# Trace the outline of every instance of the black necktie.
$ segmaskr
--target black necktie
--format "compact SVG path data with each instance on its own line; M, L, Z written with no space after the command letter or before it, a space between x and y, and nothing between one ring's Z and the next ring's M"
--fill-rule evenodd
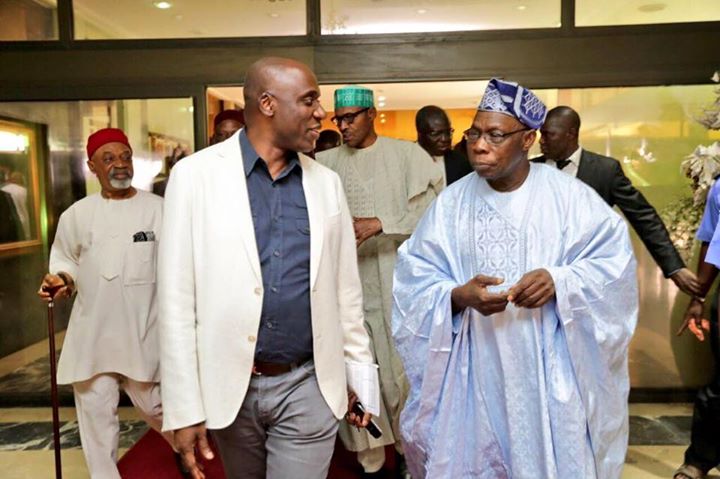
M559 170L560 170L564 169L567 165L571 163L571 159L567 159L565 160L556 161L556 165Z

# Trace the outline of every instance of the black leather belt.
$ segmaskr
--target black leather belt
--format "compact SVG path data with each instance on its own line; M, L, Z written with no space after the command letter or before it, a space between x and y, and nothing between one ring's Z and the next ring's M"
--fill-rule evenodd
M291 363L275 363L271 362L255 361L253 365L252 374L256 376L276 376L284 374L296 369L305 363L306 361L295 362Z

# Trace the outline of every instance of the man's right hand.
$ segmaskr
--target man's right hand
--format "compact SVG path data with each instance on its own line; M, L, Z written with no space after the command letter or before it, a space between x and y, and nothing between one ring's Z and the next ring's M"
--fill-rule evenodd
M52 274L46 274L37 293L38 295L43 301L48 302L71 296L72 292L72 285L66 284L64 280L60 276Z
M205 475L202 471L202 466L198 461L195 454L196 447L201 455L208 460L212 460L214 455L208 443L205 422L175 430L174 435L175 446L180 454L183 462L190 475L194 479L205 479Z
M683 322L676 334L680 336L687 328L696 336L699 341L704 341L704 331L709 332L710 328L709 320L703 318L704 308L703 303L694 298L693 298L687 308Z
M671 275L670 278L680 290L691 296L697 295L701 295L701 288L699 279L694 272L687 268L682 268Z
M505 281L500 278L489 277L482 275L477 275L465 284L452 290L451 297L453 314L457 313L468 307L475 309L485 316L504 311L508 303L508 292L496 293L487 292L487 287L501 284Z

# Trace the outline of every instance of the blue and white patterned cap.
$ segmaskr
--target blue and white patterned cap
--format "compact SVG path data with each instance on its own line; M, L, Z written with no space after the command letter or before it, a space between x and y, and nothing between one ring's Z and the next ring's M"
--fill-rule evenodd
M530 129L539 129L545 121L547 109L541 100L531 91L513 82L492 78L489 82L477 110L501 113L514 117Z

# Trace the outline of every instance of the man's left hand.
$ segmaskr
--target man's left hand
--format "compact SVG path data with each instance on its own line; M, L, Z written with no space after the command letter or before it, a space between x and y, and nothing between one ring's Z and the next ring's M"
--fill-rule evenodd
M544 269L536 269L525 274L509 291L508 300L513 303L516 307L531 308L538 308L543 306L555 297L555 286L552 277L548 271Z
M369 218L359 218L353 217L353 223L356 240L356 245L358 247L368 239L382 232L382 223L377 217Z
M359 428L363 428L368 425L372 417L371 413L367 412L361 417L353 412L352 411L354 405L358 400L357 396L352 392L348 392L348 412L345 417L346 420L349 424Z
M681 291L691 296L702 296L700 282L695 273L693 273L689 268L682 268L670 276L670 278Z

